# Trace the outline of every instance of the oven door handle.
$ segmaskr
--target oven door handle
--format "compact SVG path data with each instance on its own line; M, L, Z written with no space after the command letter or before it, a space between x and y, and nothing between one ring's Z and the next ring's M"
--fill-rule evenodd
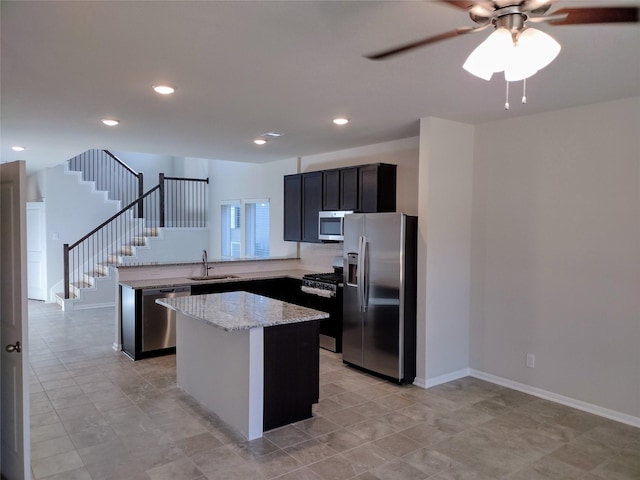
M305 286L301 286L301 290L305 293L319 296L327 298L331 298L336 296L335 292L333 292L329 290Z

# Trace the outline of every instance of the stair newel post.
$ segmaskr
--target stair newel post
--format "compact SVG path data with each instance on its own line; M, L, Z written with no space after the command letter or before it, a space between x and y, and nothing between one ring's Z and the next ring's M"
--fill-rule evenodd
M139 199L143 196L144 192L144 190L143 173L141 172L139 173L138 174L138 191L137 198ZM144 216L144 210L143 203L144 202L140 201L137 206L138 212L138 218L143 218Z
M165 185L164 174L160 172L159 177L159 227L165 227Z
M64 276L64 299L70 299L69 276L69 244L64 243L63 246L63 254Z

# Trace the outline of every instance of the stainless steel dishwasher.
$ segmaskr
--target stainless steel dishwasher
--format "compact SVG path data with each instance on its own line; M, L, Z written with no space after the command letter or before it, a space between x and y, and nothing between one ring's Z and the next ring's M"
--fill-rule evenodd
M148 289L142 291L142 307L141 352L146 352L168 348L176 347L175 311L155 303L155 300L159 298L167 298L190 295L190 286L184 287Z

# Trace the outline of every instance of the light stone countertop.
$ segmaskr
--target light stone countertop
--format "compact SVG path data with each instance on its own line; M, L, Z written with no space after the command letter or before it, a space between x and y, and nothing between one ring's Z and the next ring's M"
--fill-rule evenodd
M327 313L242 291L228 292L202 295L157 299L156 303L226 331L246 330L256 328L318 320L330 317Z
M187 277L153 278L142 280L133 280L121 281L120 284L133 289L166 288L214 283L238 282L239 281L289 277L297 279L302 279L303 275L309 273L317 273L313 271L299 269L283 270L237 273L230 273L228 278L215 279L216 274L211 274L211 280L193 280Z

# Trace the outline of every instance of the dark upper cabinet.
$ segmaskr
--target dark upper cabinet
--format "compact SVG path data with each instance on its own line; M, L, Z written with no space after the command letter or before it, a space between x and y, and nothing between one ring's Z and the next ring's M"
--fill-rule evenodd
M320 243L318 236L318 213L323 210L349 210L366 213L375 212L392 212L396 210L396 165L386 164L372 164L296 174L284 176L284 240Z
M373 164L359 167L359 212L367 213L376 212L394 212L396 209L396 165L386 164Z
M341 183L340 194L340 210L348 210L359 211L359 180L358 167L350 167L346 168L340 169L340 179Z
M350 210L357 211L359 200L359 184L358 167L348 167L346 168L336 169L323 171L323 210Z
M318 215L322 208L323 201L322 196L323 190L322 171L302 173L302 241L320 243L318 236Z
M284 241L302 241L302 175L297 174L284 176Z
M323 204L322 209L327 211L334 210L340 210L340 170L329 170L323 171Z

